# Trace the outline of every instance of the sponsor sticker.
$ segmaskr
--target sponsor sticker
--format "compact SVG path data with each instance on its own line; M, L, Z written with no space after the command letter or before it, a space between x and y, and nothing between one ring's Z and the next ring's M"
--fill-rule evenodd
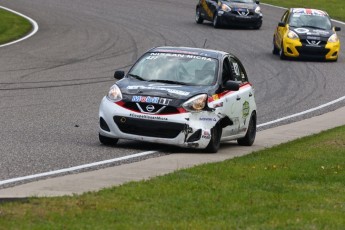
M212 61L212 59L208 57L201 56L189 54L173 53L152 53L145 59L155 59L159 56L176 57L184 58L195 59L207 61ZM156 58L152 58L155 57L156 57Z
M157 85L158 86L144 86L140 85L142 86L127 86L127 89L132 90L142 89L157 90L167 91L167 92L179 95L184 95L186 96L190 94L190 92L183 91L175 89L165 87L161 87Z
M216 118L200 117L199 120L202 121L217 121Z
M248 117L250 108L248 100L247 102L246 100L243 104L243 109L242 110L243 114L243 118L244 118Z
M303 28L298 28L294 30L298 33L304 34L302 33L308 33L309 31L309 29Z
M146 96L133 96L131 101L134 102L148 103L155 104L165 105L169 105L172 100L172 99L156 97Z
M133 113L129 114L130 117L142 119L153 120L167 121L168 119L165 117L157 116L153 116L141 114L131 114Z

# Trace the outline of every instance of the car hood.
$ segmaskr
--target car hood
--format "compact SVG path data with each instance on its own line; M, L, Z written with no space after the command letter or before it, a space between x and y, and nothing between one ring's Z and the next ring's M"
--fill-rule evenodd
M229 2L222 2L227 5L234 10L240 9L244 9L255 10L255 9L257 6L257 4L255 3L245 3Z
M327 39L336 32L332 31L334 30L328 30L309 28L308 27L298 28L290 27L290 30L294 31L299 37L303 39L304 38L311 37Z
M154 82L142 81L130 78L124 78L116 83L119 87L123 95L124 99L130 99L134 96L150 96L181 100L185 101L191 97L198 94L205 93L209 94L213 88L212 86L188 86L184 85L170 84Z

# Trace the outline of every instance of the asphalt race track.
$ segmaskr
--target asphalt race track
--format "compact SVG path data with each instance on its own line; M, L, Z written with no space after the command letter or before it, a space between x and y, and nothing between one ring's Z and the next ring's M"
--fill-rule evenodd
M284 10L263 5L264 21L261 30L233 29L214 29L209 22L198 26L194 21L195 5L197 1L173 0L141 0L131 1L109 0L1 0L0 5L13 9L34 19L39 25L38 33L26 40L16 44L0 48L0 107L1 111L0 166L0 181L111 159L146 151L160 150L147 158L182 151L178 148L121 140L117 147L105 147L98 142L98 108L100 101L114 81L113 74L116 69L126 70L140 55L151 47L164 45L202 47L229 51L239 57L243 63L256 90L256 99L258 106L258 123L261 124L310 109L345 96L345 59L344 48L337 63L297 61L281 61L278 56L272 55L272 38L274 29ZM333 105L274 125L278 125L314 116L344 106L344 100ZM342 29L339 34L341 40L345 45L345 26L338 24Z

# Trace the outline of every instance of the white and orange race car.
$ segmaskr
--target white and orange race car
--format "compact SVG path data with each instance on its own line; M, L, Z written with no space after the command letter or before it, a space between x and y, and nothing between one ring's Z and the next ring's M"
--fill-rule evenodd
M115 145L119 139L126 139L166 144L190 148L203 149L207 152L214 153L218 151L221 142L235 140L241 145L248 146L252 145L255 139L257 117L254 90L251 84L248 80L246 72L241 62L232 54L220 51L185 47L156 47L144 53L131 68L127 74L120 70L116 71L114 77L119 80L110 89L107 95L102 99L99 110L99 139L101 143L108 145Z

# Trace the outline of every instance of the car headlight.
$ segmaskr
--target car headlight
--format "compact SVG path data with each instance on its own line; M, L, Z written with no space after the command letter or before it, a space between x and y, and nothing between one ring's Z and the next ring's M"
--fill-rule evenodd
M261 9L258 5L255 10L255 13L260 14L261 13Z
M116 102L122 100L122 94L120 89L116 84L112 86L109 91L107 95L107 97L108 99L113 101Z
M207 98L208 98L207 94L203 94L195 96L194 96L184 103L183 103L182 107L188 111L200 111L205 108L207 102Z
M299 39L298 35L294 32L290 30L287 34L287 37L291 39Z
M328 42L330 42L334 43L339 41L339 39L337 35L338 34L333 34L333 35L329 37Z
M231 10L231 9L228 5L224 4L222 4L221 7L222 10L226 12L230 12Z

